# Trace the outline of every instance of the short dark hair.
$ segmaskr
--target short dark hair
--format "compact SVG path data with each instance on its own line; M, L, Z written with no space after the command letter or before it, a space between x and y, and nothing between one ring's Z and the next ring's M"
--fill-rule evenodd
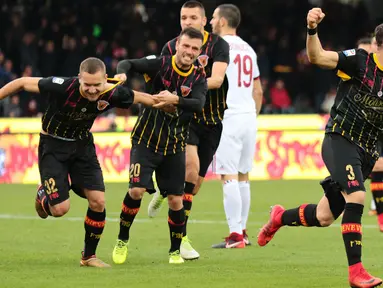
M202 11L204 15L205 13L205 9L202 3L198 1L192 0L190 1L188 1L183 4L182 8L200 8Z
M202 41L204 40L204 36L203 35L200 31L196 29L191 27L186 27L188 28L183 29L179 35L178 39L179 37L180 39L183 35L187 35L189 38L194 39L200 39Z
M94 74L100 71L104 73L106 73L106 67L103 61L98 58L93 57L89 57L81 62L80 67L80 73L82 72L86 72L90 74Z
M225 18L227 21L230 28L238 28L239 25L241 21L241 15L240 11L238 7L232 4L223 4L216 7L220 10L218 10L219 16Z
M374 35L376 39L377 45L379 47L381 47L383 43L383 23L379 25L375 28L375 32Z
M364 37L360 39L357 41L357 48L359 45L366 44L371 44L371 38L369 37Z

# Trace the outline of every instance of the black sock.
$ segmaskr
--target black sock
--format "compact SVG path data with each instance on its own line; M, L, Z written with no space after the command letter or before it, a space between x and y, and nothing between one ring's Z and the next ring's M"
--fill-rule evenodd
M296 208L288 210L285 211L282 216L282 223L283 225L292 226L300 226L313 227L311 226L321 227L321 226L316 216L316 212L317 206L316 204L304 204Z
M383 172L378 171L380 172L372 172L371 175L371 182L370 186L373 197L376 207L377 214L379 215L383 213Z
M83 257L86 258L95 255L97 247L103 231L104 230L106 214L105 208L103 212L96 212L88 208L87 214L85 218L84 224L85 232L85 241Z
M193 192L195 185L195 184L189 182L185 182L184 194L183 199L183 204L185 212L185 222L183 234L184 234L185 237L187 234L186 230L188 218L189 218L190 213L192 205L193 197Z
M125 241L129 239L129 233L130 229L135 217L139 211L141 203L141 199L137 200L132 199L129 193L128 191L123 201L121 214L120 215L120 231L118 237L118 239L123 240Z
M170 233L171 247L169 251L170 253L180 249L180 245L184 234L183 234L185 222L185 211L183 207L181 210L176 211L169 209L168 214L168 222Z
M361 262L362 238L362 229L361 220L364 206L360 204L354 203L346 203L344 213L342 220L342 234L347 256L349 266L356 264Z

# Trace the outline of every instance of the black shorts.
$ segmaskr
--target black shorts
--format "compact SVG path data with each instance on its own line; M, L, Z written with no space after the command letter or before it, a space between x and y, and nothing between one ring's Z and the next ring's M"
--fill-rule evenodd
M348 194L358 191L366 191L364 184L364 182L370 174L374 166L376 160L369 154L363 150L363 149L339 134L335 133L326 133L322 145L322 157L326 166L330 173L333 180L340 185L341 189Z
M197 123L195 119L191 121L189 131L189 135L187 140L187 144L194 145L198 147L198 155L200 163L199 177L205 177L208 169L213 159L215 153L219 145L221 137L223 127L221 122L215 125L206 125L202 123Z
M130 167L129 171L130 179L130 188L137 187L146 188L147 192L151 193L155 192L152 175L155 172L157 184L161 192L161 193L169 195L183 195L184 191L185 173L185 151L165 156L155 152L151 149L146 147L144 143L139 144L133 144L131 149L130 158Z
M102 171L96 155L95 147L92 138L85 142L81 141L68 141L62 140L46 135L40 134L40 139L38 151L38 157L41 182L44 185L46 193L48 194L49 204L53 206L62 202L68 199L70 189L68 175L69 175L72 185L77 188L76 193L83 197L85 196L79 192L84 189L101 191L105 191Z

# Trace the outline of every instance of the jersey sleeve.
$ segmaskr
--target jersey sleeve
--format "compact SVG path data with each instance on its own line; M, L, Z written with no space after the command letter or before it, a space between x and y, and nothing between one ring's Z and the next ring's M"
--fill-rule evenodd
M346 50L338 52L339 58L338 63L336 68L337 74L338 76L344 80L348 80L352 77L357 75L359 71L358 63L360 62L359 59L368 55L366 51L362 49L349 49L351 50Z
M110 102L112 107L127 109L134 103L134 93L130 88L119 85L115 88L115 90L110 93L112 93Z
M143 74L145 73L150 74L159 70L163 62L162 56L158 57L157 58L154 54L149 56L138 59L130 59L124 60L120 62L119 63L117 67L117 73L123 73L127 74L130 72L135 72Z
M230 49L229 45L223 38L219 37L213 49L213 58L214 62L224 62L228 64L229 64L230 60Z
M50 93L61 94L65 94L66 92L70 87L77 79L78 78L71 77L73 78L63 77L49 77L45 78L39 79L38 86L41 94Z

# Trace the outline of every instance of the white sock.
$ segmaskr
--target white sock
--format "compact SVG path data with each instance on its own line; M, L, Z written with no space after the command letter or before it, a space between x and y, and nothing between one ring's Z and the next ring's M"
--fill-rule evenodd
M242 230L245 230L249 214L250 207L251 201L250 187L250 183L247 181L240 181L239 184L240 193L242 206L241 212L241 216Z
M237 233L242 235L241 214L241 199L239 187L237 180L229 180L224 182L223 186L224 198L224 208L230 232L230 233Z
M370 210L376 210L376 206L373 198L371 201Z

